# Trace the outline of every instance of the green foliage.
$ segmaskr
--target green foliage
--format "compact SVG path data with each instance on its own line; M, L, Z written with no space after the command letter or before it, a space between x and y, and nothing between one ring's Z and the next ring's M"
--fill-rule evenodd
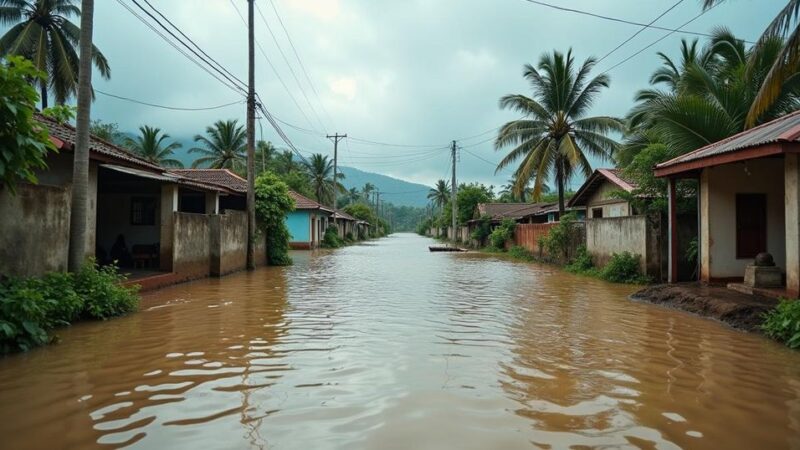
M355 238L352 232L347 232L345 236L345 243L351 243L355 242Z
M514 233L516 226L516 221L509 219L505 219L500 225L493 230L489 236L491 247L500 250L505 249L506 243L514 237Z
M458 189L456 201L457 207L457 223L464 226L469 220L473 219L476 206L480 203L486 203L492 201L493 197L492 189L480 183L472 183L468 184L461 184ZM452 201L448 200L442 211L441 223L445 226L452 226Z
M534 261L535 259L533 255L525 248L521 246L516 245L509 248L508 255L515 259L519 259L525 261Z
M0 187L7 186L13 194L19 181L37 182L34 171L46 167L45 158L48 151L56 149L49 139L48 131L36 122L33 117L38 96L37 91L30 85L30 80L41 80L44 74L36 70L32 63L20 57L10 57L0 65L0 150Z
M800 349L800 301L796 300L789 300L783 299L776 308L764 314L761 328L767 336L778 341L785 343L785 345L793 349Z
M76 275L65 273L50 273L40 278L8 279L0 283L0 354L16 351L26 351L34 347L50 342L53 338L47 333L52 329L69 324L81 318L102 319L122 315L135 310L138 305L137 287L123 287L120 283L126 279L112 266L100 267L93 261L88 261Z
M255 210L257 221L267 239L267 258L269 264L277 266L290 265L292 261L288 254L289 248L290 234L285 222L286 215L295 209L294 201L289 194L289 190L286 184L279 179L279 177L269 172L264 172L255 181Z
M339 248L345 245L344 241L339 237L338 232L338 227L334 225L329 225L324 234L321 244L322 248Z
M478 245L483 245L486 239L490 236L492 232L491 227L491 218L487 216L482 216L478 221L476 226L471 235L472 239L478 242Z
M77 107L72 106L68 105L56 105L43 109L41 114L55 121L60 124L64 124L72 120L76 115L77 111Z
M545 249L550 257L554 259L560 258L564 261L569 261L569 253L578 237L578 228L576 222L577 217L575 213L568 213L563 216L558 224L552 227L546 237L540 240L540 248Z
M578 247L575 255L570 264L565 267L566 270L573 273L586 273L594 268L592 257L584 244Z
M639 271L639 263L640 257L627 251L619 254L614 253L606 266L600 270L599 275L602 279L609 281L619 283L640 284L647 283L649 280Z
M90 129L90 134L95 137L118 145L124 145L125 141L127 138L119 129L119 125L116 123L106 123L99 119L91 120Z
M206 127L206 135L196 135L193 140L200 145L189 149L189 153L197 153L202 155L192 163L192 168L231 169L232 171L244 170L246 159L245 151L247 142L245 127L238 124L237 120L220 121L215 122L212 126Z
M123 275L119 274L117 268L112 265L101 267L97 265L95 261L91 260L85 264L76 275L74 281L75 292L84 300L84 317L96 319L104 319L125 314L135 310L138 306L137 287L126 287L121 285L126 279Z
M306 197L313 199L314 195L308 175L304 172L298 169L294 169L284 173L276 174L279 178L282 181L287 185L289 189Z

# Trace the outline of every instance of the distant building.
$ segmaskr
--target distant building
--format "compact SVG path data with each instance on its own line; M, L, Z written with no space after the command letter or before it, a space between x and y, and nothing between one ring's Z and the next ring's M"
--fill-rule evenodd
M635 182L626 178L620 169L602 168L594 171L568 202L568 206L572 208L585 208L587 219L610 217L621 217L635 215L637 213L629 202L614 195L615 191L633 192L636 187Z
M329 223L333 221L334 210L291 190L290 195L295 201L295 210L287 214L286 223L291 236L290 241L290 246L295 249L311 249L318 248Z

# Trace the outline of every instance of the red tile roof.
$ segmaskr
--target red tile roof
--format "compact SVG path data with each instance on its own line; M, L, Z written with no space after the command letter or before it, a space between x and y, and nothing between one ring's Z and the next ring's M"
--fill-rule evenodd
M229 190L239 193L247 194L247 180L234 173L227 169L169 169L169 172L185 178L200 182L224 187Z
M552 205L552 203L480 203L477 207L479 217L488 216L495 220L511 219L516 220L533 215Z
M321 210L331 213L335 212L333 210L317 202L299 194L293 191L288 192L295 201L295 210Z

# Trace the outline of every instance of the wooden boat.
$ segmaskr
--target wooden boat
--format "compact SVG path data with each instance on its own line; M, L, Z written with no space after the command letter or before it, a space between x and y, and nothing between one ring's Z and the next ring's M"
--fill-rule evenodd
M446 246L429 246L429 251L432 252L465 252L468 250L462 248Z

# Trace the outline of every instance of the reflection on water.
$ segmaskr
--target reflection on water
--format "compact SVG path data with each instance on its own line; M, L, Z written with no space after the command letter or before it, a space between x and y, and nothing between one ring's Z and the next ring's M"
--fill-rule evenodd
M188 284L145 295L141 313L105 323L83 323L61 332L61 344L0 360L0 434L3 448L87 448L105 444L138 448L458 448L462 449L603 447L678 448L800 448L800 355L760 338L682 313L627 301L631 288L569 275L548 267L515 263L481 255L427 253L429 241L412 235L399 235L376 242L321 254L296 253L293 268L271 268Z

